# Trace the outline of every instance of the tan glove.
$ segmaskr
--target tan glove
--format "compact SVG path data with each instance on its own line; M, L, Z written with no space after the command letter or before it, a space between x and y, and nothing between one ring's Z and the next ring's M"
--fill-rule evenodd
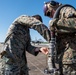
M49 24L50 30L53 30L53 27L56 31L57 29L57 23L59 19L57 17L56 19L50 20Z
M56 26L59 19L57 17L56 19L50 20L49 25L51 26L49 27Z
M4 51L0 53L0 58L2 58L6 53L6 51Z

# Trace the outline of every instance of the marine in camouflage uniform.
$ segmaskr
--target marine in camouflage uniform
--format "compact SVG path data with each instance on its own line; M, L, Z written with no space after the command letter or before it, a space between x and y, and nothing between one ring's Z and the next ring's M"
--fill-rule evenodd
M49 22L50 26L50 29L54 26L56 30L55 30L57 33L56 37L57 49L58 58L60 63L60 65L61 71L60 69L61 74L59 75L63 75L62 72L62 67L61 69L62 65L62 63L65 69L65 71L67 74L68 75L73 75L69 73L71 73L75 71L76 71L76 9L73 7L69 5L64 5L55 1L48 1L50 2L46 2L44 6L44 15L49 17L51 18L55 17L56 13L58 16L59 17L55 18ZM64 7L60 7L62 6L63 6ZM58 11L59 9L59 13ZM67 75L65 74L63 74L65 75Z
M26 58L26 51L36 56L37 55L39 51L38 51L40 48L32 46L30 43L31 41L30 34L30 30L28 29L32 29L37 30L48 42L50 39L49 31L47 27L48 26L46 26L41 22L37 19L34 17L39 17L39 15L36 15L32 17L30 16L23 15L21 16L20 16L16 19L15 20L11 25L8 30L4 45L3 53L2 53L3 55L2 60L6 60L4 64L5 64L0 71L0 75L28 75L27 59Z

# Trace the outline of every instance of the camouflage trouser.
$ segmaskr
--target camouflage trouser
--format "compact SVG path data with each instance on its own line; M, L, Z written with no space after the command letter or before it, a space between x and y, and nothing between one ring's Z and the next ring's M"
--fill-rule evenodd
M9 65L5 64L5 60L4 59L0 59L0 75L29 75L28 72L28 68L25 67L27 66L24 66L20 68L17 66L13 65Z
M4 75L5 65L5 61L4 60L0 58L0 75Z
M76 64L76 50L70 49L72 48L68 48L68 50L64 52L63 59L62 60L63 64Z

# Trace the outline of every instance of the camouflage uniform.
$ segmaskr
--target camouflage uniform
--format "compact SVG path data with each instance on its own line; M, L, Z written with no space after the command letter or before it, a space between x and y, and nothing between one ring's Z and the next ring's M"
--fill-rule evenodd
M76 18L72 16L71 18L70 15L75 14L76 13L75 9L72 8L70 7L63 7L60 12L59 21L57 22L58 29L60 33L64 33L64 34L58 34L60 40L61 39L61 41L59 41L63 43L62 46L59 46L62 47L62 49L63 51L62 52L64 52L64 56L63 56L63 64L71 64L72 63L72 59L76 57L76 48L75 47L76 46L76 42L75 41L76 40L76 35L74 33L76 32ZM66 56L68 55L69 57ZM61 50L61 48L59 50ZM75 53L73 54L73 52ZM76 63L76 60L75 63ZM61 45L61 44L60 44ZM63 47L62 46L63 46Z
M68 7L63 7L60 11L59 18L57 19L52 20L50 23L51 27L52 25L56 25L57 29L56 28L57 36L57 51L60 64L62 64L60 63L64 64L64 66L66 66L68 65L66 64L71 65L73 66L69 68L69 66L66 68L72 69L69 71L74 71L72 70L76 71L76 10L71 7L67 6ZM70 75L70 73L68 73L66 74ZM72 65L73 64L75 65ZM66 70L67 72L67 69Z
M12 24L8 30L6 38L4 45L4 49L3 49L5 53L4 54L3 59L6 59L5 64L5 68L0 71L1 73L0 75L24 75L28 75L28 69L27 65L26 52L27 51L32 54L36 56L38 53L39 52L34 51L38 49L39 50L40 48L35 47L30 44L31 39L30 38L30 33L29 28L36 30L37 30L48 42L50 38L49 33L49 31L47 27L41 22L33 17L28 16L24 15L23 15L19 17L12 23ZM3 71L3 74L2 73Z
M73 63L72 60L74 58L76 58L76 47L75 49L76 42L76 38L75 34L76 30L76 10L74 8L67 6L63 7L60 11L59 18L55 19L50 22L50 26L56 25L57 39L57 50L59 55L60 53L59 57L60 56L64 54L63 59L63 64L68 64L69 62L69 64Z

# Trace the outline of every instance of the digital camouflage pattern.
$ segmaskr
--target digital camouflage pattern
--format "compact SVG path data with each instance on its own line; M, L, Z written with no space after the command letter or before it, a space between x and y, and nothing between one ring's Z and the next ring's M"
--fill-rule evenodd
M66 32L66 33L69 33L67 34L67 37L64 38L64 40L62 40L61 42L64 42L64 40L67 40L65 41L65 49L64 49L64 55L63 55L63 59L62 59L63 64L73 64L73 63L76 63L76 48L75 47L76 46L76 42L75 41L76 40L76 35L73 34L74 33L76 34L76 15L75 14L76 13L76 10L71 7L63 7L60 12L60 16L59 17L60 17L59 21L57 22L57 25L59 27L59 31L61 31L62 33L65 33ZM68 35L72 33L72 35ZM67 48L67 45L68 45L68 48ZM63 36L66 35L64 34ZM73 16L73 14L75 15ZM59 36L60 36L60 35ZM67 49L66 48L67 48ZM66 50L65 49L66 49Z
M76 16L76 10L74 8L67 6L62 8L60 11L60 15L59 15L59 18L61 19L61 18L70 18L70 17L73 18L73 17ZM75 15L73 16L73 15ZM73 16L73 17L72 17Z
M76 18L63 18L61 19L57 22L58 30L59 33L71 33L76 32Z
M57 25L56 26L56 30L58 34L57 35L57 44L58 48L57 46L58 50L57 48L58 53L60 53L59 57L61 58L59 59L62 59L63 64L71 64L76 63L76 50L75 45L76 47L76 41L75 43L76 39L76 34L75 36L76 32L76 10L71 7L67 6L68 7L64 7L60 10L60 14L58 19L55 19L50 22L50 27L53 26Z
M76 63L76 40L75 42L76 38L75 34L71 33L69 34L58 34L57 39L57 51L59 58L59 60L62 60L63 64L71 64ZM59 36L61 37L58 37Z
M28 16L24 15L19 17L12 23L12 24L9 28L7 34L4 45L4 47L3 51L5 52L3 56L3 59L6 58L5 64L5 68L1 71L0 72L4 72L5 71L5 75L28 75L28 69L27 65L26 52L27 51L32 54L36 56L36 55L39 53L34 51L37 49L39 50L39 48L35 47L30 44L31 41L29 28L36 30L48 41L50 40L50 36L48 28L42 23L38 20L33 17ZM0 74L3 75L4 75L4 74Z

